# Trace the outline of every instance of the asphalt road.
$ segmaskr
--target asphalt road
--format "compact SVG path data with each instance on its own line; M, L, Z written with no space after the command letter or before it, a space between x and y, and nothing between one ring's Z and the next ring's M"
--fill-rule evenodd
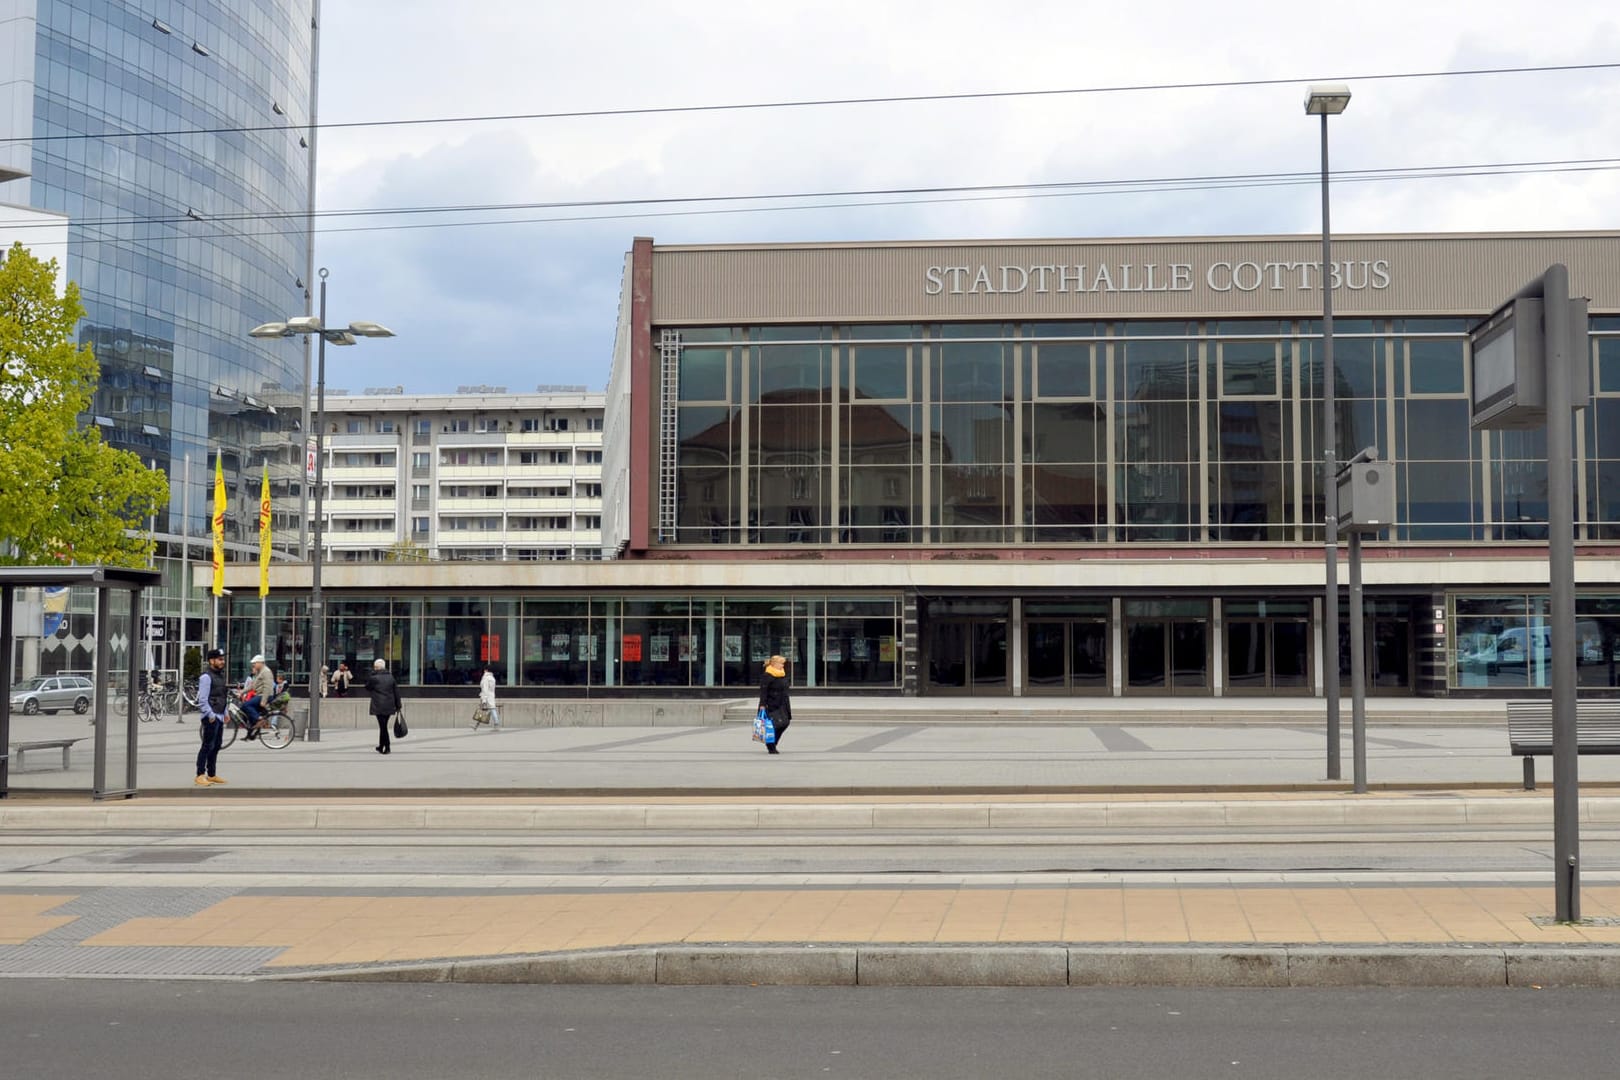
M1362 870L1380 872L1491 872L1547 870L1553 852L1550 828L1538 827L1469 827L1340 831L1243 829L1159 831L1117 829L1105 835L1046 831L852 833L744 831L732 835L693 833L543 833L508 835L318 833L228 834L0 835L0 871L303 874L604 874L945 873ZM1587 827L1582 835L1582 862L1589 871L1620 870L1620 829Z
M0 980L4 1074L38 1080L106 1075L132 1080L214 1077L423 1080L447 1078L723 1077L1044 1078L1269 1078L1414 1077L1436 1080L1531 1076L1541 1079L1612 1076L1620 1013L1606 991L961 989L578 987Z

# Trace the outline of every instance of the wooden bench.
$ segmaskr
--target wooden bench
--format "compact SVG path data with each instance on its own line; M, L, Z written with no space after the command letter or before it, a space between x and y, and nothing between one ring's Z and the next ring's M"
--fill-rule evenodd
M1534 757L1552 755L1552 704L1549 700L1506 702L1511 755L1524 757L1524 790L1535 790ZM1620 699L1594 699L1576 701L1577 753L1583 755L1620 755Z
M45 749L62 749L62 770L70 770L70 755L72 746L82 738L64 738L64 739L32 741L11 744L17 771L23 771L24 756L27 751Z

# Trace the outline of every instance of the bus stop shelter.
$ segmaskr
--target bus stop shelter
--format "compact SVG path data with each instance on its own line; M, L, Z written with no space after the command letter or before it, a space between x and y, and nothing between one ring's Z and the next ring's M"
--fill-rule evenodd
M95 591L94 686L91 715L94 750L94 766L91 794L94 799L127 798L137 794L138 732L137 708L139 665L134 662L135 628L142 625L144 590L158 586L163 578L160 571L106 566L43 566L39 567L0 567L0 638L4 645L4 662L0 664L0 799L11 795L11 752L14 747L11 701L16 654L15 602L17 589L58 586ZM126 638L130 641L130 661L126 666L127 685L115 689L110 678L114 629L112 598L119 590L128 594ZM109 753L121 729L124 735L121 769L115 753ZM120 715L109 715L111 701L117 702Z

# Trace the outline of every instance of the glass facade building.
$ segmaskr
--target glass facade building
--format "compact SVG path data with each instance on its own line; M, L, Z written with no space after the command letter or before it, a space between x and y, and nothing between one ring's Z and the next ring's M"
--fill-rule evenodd
M0 163L1 201L64 214L69 219L67 277L78 283L87 314L79 330L101 364L101 384L86 422L99 425L104 441L135 452L171 477L172 501L156 525L160 537L178 535L182 508L189 502L189 535L206 535L214 450L220 449L235 509L226 515L228 542L255 543L260 466L270 465L279 534L297 540L302 510L300 424L306 379L304 354L297 345L248 339L251 326L307 310L310 247L313 0L160 0L144 6L101 0L8 0L0 6L0 54L21 60L2 87L11 110L0 109L11 155ZM186 459L190 458L190 500L181 492Z
M420 694L490 663L513 695L736 694L757 684L760 663L772 650L789 657L795 686L824 692L1094 698L1320 697L1331 664L1349 687L1352 621L1344 593L1337 628L1325 625L1321 427L1326 401L1315 237L1204 238L658 247L640 238L628 256L604 416L603 560L538 571L515 564L346 567L326 585L332 659L382 658ZM1333 395L1341 460L1369 448L1393 466L1394 524L1363 542L1362 638L1366 692L1385 697L1524 696L1546 687L1553 648L1547 613L1546 443L1541 431L1474 431L1470 329L1554 261L1564 263L1592 313L1578 381L1589 393L1575 424L1577 659L1583 693L1620 693L1620 451L1620 233L1337 237ZM295 648L304 628L292 574L268 631ZM231 604L231 634L239 652L259 633L256 601Z

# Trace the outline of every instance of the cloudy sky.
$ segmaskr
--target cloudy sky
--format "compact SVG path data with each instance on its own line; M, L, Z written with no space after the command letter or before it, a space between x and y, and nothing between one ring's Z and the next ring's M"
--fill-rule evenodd
M330 267L330 319L383 321L400 337L328 355L330 386L404 385L408 392L442 392L473 382L526 390L542 383L606 385L623 257L634 235L671 243L813 240L1313 233L1321 227L1316 181L1279 186L1188 185L1188 189L1018 197L971 195L824 197L829 192L1306 173L1319 169L1318 123L1301 109L1306 82L1349 80L1355 100L1331 125L1334 172L1604 160L1593 166L1334 184L1334 232L1620 229L1620 69L1412 78L1390 76L1475 69L1620 64L1620 13L1591 0L1360 1L1335 21L1315 21L1299 3L1165 0L1147 4L961 0L707 0L589 4L515 0L326 0L320 91L322 124L886 97L1285 80L1277 85L1157 89L943 101L329 128L321 134L317 262ZM557 207L544 204L787 194L770 209L731 203ZM347 219L334 211L406 208L437 212ZM477 214L436 208L527 205Z

